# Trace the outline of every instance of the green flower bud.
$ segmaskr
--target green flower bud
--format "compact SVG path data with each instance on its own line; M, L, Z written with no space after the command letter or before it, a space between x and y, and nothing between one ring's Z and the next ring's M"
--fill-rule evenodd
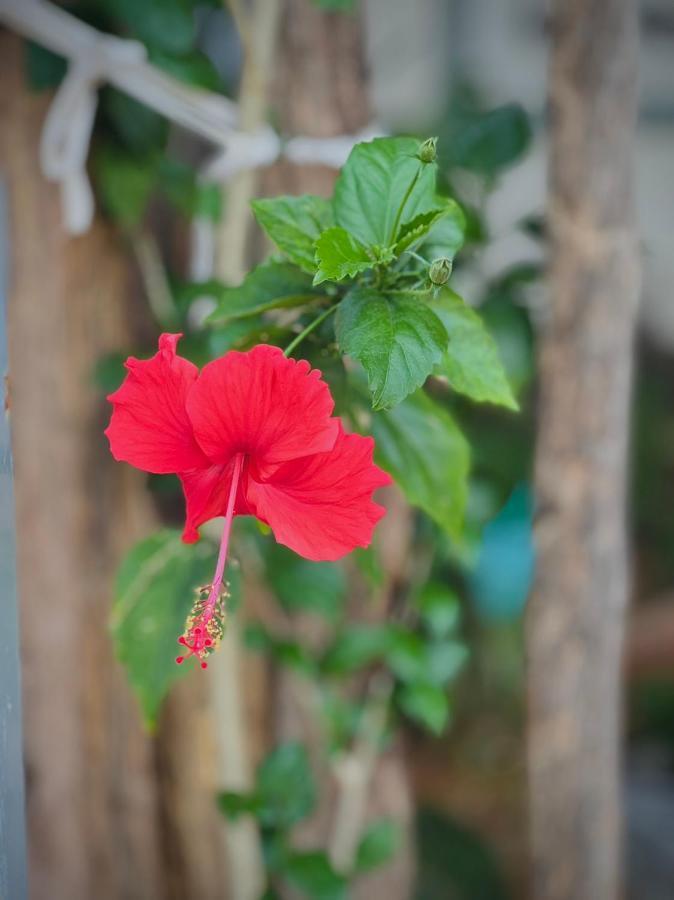
M446 284L450 277L452 270L452 262L447 258L443 257L434 260L431 264L429 270L429 276L432 283L438 286Z
M435 161L437 154L437 145L438 137L431 137L420 144L418 152L418 158L424 163L431 163Z

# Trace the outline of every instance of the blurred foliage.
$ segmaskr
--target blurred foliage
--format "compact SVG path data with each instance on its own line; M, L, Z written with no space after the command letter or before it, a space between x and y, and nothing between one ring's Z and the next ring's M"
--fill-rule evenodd
M352 554L352 564L314 563L298 558L249 522L235 523L234 554L254 568L275 609L271 617L248 622L245 644L311 683L328 762L353 749L375 704L384 704L384 726L376 741L384 747L394 727L407 726L434 736L443 734L461 706L461 673L482 663L478 611L518 617L529 576L531 515L527 504L532 422L528 401L534 370L528 295L541 273L538 264L526 262L486 279L479 262L490 241L488 199L503 173L526 153L531 136L526 116L516 104L486 109L469 89L457 91L438 130L438 145L406 137L379 139L355 148L337 180L333 198L279 197L257 200L252 212L277 249L239 284L189 283L173 260L166 262L171 308L152 311L158 328L185 332L181 350L199 366L224 352L268 341L282 347L301 340L301 354L322 371L335 398L336 410L354 429L375 435L378 463L390 472L415 512L409 578L396 586L385 621L371 621L374 605L390 590L378 546ZM159 208L191 222L196 216L215 221L222 215L220 189L197 178L194 152L184 153L164 118L109 86L101 94L91 167L101 205L131 243L155 226ZM185 548L175 530L165 529L135 547L121 566L112 621L113 637L148 724L155 724L162 699L175 679L192 668L173 663L194 588L210 579L214 549L208 540ZM221 794L217 803L227 817L254 816L262 832L269 883L265 898L277 897L288 887L313 900L346 897L350 881L384 863L396 852L401 838L391 821L372 821L362 833L351 870L337 873L323 848L297 849L292 830L312 815L322 789L306 749L295 743L275 747L261 764L251 792ZM224 15L220 4L183 0L87 0L70 9L95 27L144 42L150 60L184 83L224 93L228 90L199 38L210 16ZM474 837L439 815L426 813L419 819L420 898L505 899L501 876L489 854ZM39 90L57 86L65 72L64 60L30 44L25 62L30 83ZM178 525L182 507L177 479L151 475L147 482L168 525ZM93 377L103 393L111 392L122 378L124 353L100 360ZM292 623L308 614L320 625L318 638L308 641ZM516 227L540 239L545 229L533 215ZM351 0L314 0L321 9L349 10ZM478 286L468 304L456 290L464 281ZM463 191L465 173L477 180L477 190ZM233 601L239 596L235 569L230 569ZM153 346L128 348L136 356L150 355Z
M478 836L441 813L429 810L421 810L417 819L418 880L414 896L416 900L508 900L512 897L507 890L504 877L493 855Z

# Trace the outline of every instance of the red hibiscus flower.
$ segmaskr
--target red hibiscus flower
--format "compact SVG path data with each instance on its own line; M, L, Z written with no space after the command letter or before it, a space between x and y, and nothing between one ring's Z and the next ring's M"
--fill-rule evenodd
M222 627L218 615L232 516L252 514L270 527L278 541L309 560L336 560L357 547L369 546L374 527L386 510L372 501L372 491L391 482L390 477L372 463L373 439L345 433L340 420L331 416L334 404L328 388L308 362L288 359L279 348L261 344L246 353L232 351L205 366L202 371L175 352L180 335L164 334L159 338L159 351L150 360L127 359L128 374L120 388L108 397L114 408L107 434L113 456L144 471L161 474L178 473L186 499L186 522L182 540L190 543L199 539L198 527L217 516L226 517L213 584L190 619L181 641L205 668L204 658L217 642Z

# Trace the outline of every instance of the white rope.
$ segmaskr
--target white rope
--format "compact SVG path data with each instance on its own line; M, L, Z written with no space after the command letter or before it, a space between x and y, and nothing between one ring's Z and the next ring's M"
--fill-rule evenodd
M60 184L65 228L72 234L81 234L90 227L94 214L94 198L86 171L86 163L96 111L99 87L105 83L110 84L179 125L211 142L218 148L199 175L206 181L225 182L241 171L270 165L282 155L296 164L321 164L337 168L343 164L354 144L382 132L373 125L359 135L346 135L329 138L294 137L283 147L274 129L267 125L251 133L237 130L238 106L222 95L185 85L148 62L145 47L140 43L100 32L46 0L0 0L0 22L69 60L67 73L54 98L47 115L40 143L40 164L45 177ZM209 271L207 246L211 240L207 225L195 223L199 274L203 277Z

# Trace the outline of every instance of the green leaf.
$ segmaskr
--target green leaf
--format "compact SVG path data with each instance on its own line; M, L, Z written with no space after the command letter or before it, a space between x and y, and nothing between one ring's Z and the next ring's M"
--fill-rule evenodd
M382 584L384 575L375 544L372 544L366 548L358 547L351 553L351 557L366 580L371 587L376 587Z
M300 743L288 743L280 746L267 756L258 769L256 779L256 792L259 802L257 815L261 824L269 827L284 828L292 826L310 814L314 807L316 799L316 788L306 749Z
M460 537L467 496L467 486L469 467L469 447L464 437L447 411L422 392L418 392L393 410L375 414L372 418L372 432L375 438L376 456L379 462L395 479L411 504L419 507L454 538Z
M521 157L528 147L531 139L531 129L527 115L521 106L513 103L485 112L464 109L457 112L449 121L449 129L443 144L446 151L443 155L449 164L492 176Z
M122 92L108 86L101 93L101 108L113 131L132 152L142 155L161 152L166 144L169 128L168 121L158 113Z
M435 209L420 214L400 228L395 248L396 256L426 236L424 246L432 248L427 254L429 259L439 256L444 256L451 260L462 246L465 227L465 218L461 209L455 201L448 198L438 198L443 200L443 204ZM442 248L441 252L435 252L437 248L442 242Z
M370 824L366 830L358 845L355 862L355 872L360 873L367 872L385 863L395 854L400 842L400 832L393 820L381 819Z
M426 641L418 634L399 627L392 629L391 644L386 657L387 663L391 670L400 681L407 683L425 682L440 687L445 685L456 676L467 658L467 651L464 645L452 640L436 640Z
M320 9L331 12L347 12L352 10L355 4L355 0L313 0L314 4Z
M180 531L165 529L138 543L123 560L118 576L111 618L111 629L117 657L125 667L132 688L139 699L144 719L148 727L155 726L160 705L172 683L193 668L187 663L181 666L174 663L178 650L177 639L183 631L186 618L192 606L195 588L210 581L216 557L213 547L206 539L195 545L185 545L181 540Z
M519 407L513 395L500 359L497 346L477 312L465 304L464 300L448 288L442 288L428 304L442 321L449 336L449 343L438 370L447 377L453 389L475 400L491 402L516 411Z
M491 844L486 842L484 833L475 832L440 813L422 808L417 814L416 841L418 855L415 899L423 900L512 900L514 896L502 871L500 860L496 858Z
M397 698L399 706L408 717L436 735L442 734L448 722L450 710L449 700L445 691L439 686L421 682L407 685L400 691Z
M446 257L452 260L463 245L465 241L469 239L469 221L463 209L457 206L456 213L450 213L433 221L420 250L426 258L430 260L440 257Z
M416 156L420 143L414 138L398 137L394 138L380 138L354 147L336 182L333 201L335 222L366 246L390 247L395 241L399 226L412 221L418 215L432 210L437 206L436 183L436 164L422 164ZM404 201L408 190L415 177L416 181L410 196ZM402 214L397 218L402 205Z
M252 623L247 626L245 633L245 644L251 650L265 653L275 660L281 665L294 670L306 676L314 676L316 669L313 657L307 648L297 640L278 638L272 634L260 623Z
M26 78L31 89L35 91L40 91L57 87L65 76L67 69L67 59L31 41L26 41L24 61Z
M347 585L343 569L334 562L315 562L304 559L281 545L267 540L265 544L265 573L268 584L286 610L292 612L301 610L318 614L333 622L338 618L343 606Z
M456 677L468 659L468 651L466 646L457 641L449 640L436 640L426 645L426 657L425 680L429 683L443 688Z
M426 654L424 641L419 635L400 626L392 627L390 646L387 651L386 660L389 667L396 677L402 681L407 682L423 679L425 672Z
M205 286L205 293L216 297L218 306L209 319L213 324L255 315L273 309L299 307L312 302L323 295L313 289L310 278L291 264L270 260L252 270L238 287L215 286L212 282Z
M205 183L198 179L193 168L166 157L162 157L159 164L159 181L158 186L175 208L188 218L199 216L216 221L220 219L222 206L221 192L215 184Z
M385 626L360 624L347 627L338 635L328 649L323 660L322 667L327 674L338 675L348 674L370 665L384 656L388 648L390 637L389 629Z
M388 408L397 404L423 383L441 358L447 343L447 332L435 313L414 294L382 294L373 289L357 288L348 294L339 306L336 317L336 335L340 350L361 362L367 374L374 409Z
M154 50L160 50L170 54L187 54L192 50L196 37L195 19L191 5L187 0L126 0L103 0L106 11L126 25L134 35Z
M312 195L283 196L253 201L252 207L258 222L278 247L293 262L303 270L313 275L316 270L315 253L315 243L323 231L332 225L332 210L329 201Z
M192 49L188 53L177 56L159 51L150 52L150 61L177 79L193 86L215 92L220 92L223 86L220 76L210 59L200 51Z
M373 267L378 261L373 252L367 248L341 227L335 226L323 232L316 242L316 263L318 267L314 279L314 284L317 285L327 280L340 281L346 278L352 278L361 272ZM390 261L393 257L390 250L381 261Z
M98 359L95 364L93 372L93 378L94 382L101 392L105 394L111 393L117 389L123 381L125 373L124 364L130 353L110 353Z
M151 194L157 179L157 161L153 157L141 159L118 152L107 146L102 146L94 158L94 167L101 199L107 212L124 227L135 228L143 218Z
M290 852L283 862L283 873L289 882L301 891L308 900L346 900L346 879L334 870L325 852L321 851Z
M432 635L439 638L445 637L454 630L460 620L460 608L458 596L454 592L442 585L432 582L425 585L415 603L420 612L422 621Z
M231 791L220 792L217 798L218 809L231 821L235 821L243 815L256 815L260 805L258 797L253 793L243 793Z

